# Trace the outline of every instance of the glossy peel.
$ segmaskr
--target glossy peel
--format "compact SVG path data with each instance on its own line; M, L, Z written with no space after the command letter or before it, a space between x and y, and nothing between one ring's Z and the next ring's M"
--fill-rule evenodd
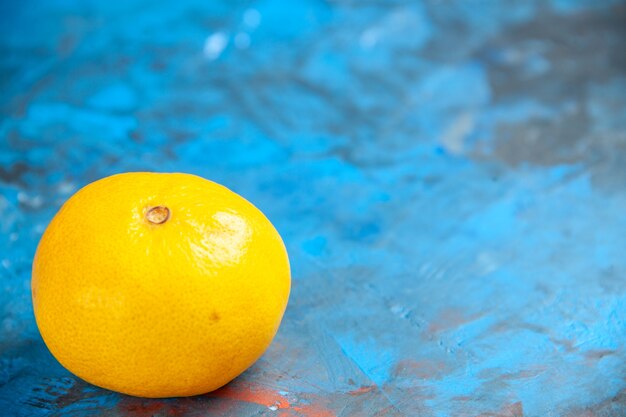
M95 385L136 396L153 397L189 396L209 392L229 382L256 361L268 347L277 330L286 307L290 289L290 274L288 256L280 236L266 217L249 202L224 187L196 176L185 174L128 173L112 176L88 185L69 199L52 221L41 239L34 261L32 287L35 314L40 331L49 350L67 369Z

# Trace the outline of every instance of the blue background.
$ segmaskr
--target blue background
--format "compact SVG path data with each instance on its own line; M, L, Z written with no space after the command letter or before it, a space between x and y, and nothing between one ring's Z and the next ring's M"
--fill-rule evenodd
M481 1L477 0L385 1L102 1L2 1L0 19L0 414L11 416L412 416L601 417L626 415L626 7L620 1ZM293 266L293 290L286 316L273 345L262 359L228 387L208 395L186 399L146 400L120 395L88 385L63 369L48 352L37 331L30 302L30 267L38 239L60 205L78 188L109 174L137 170L191 172L222 183L252 201L268 215L285 239Z

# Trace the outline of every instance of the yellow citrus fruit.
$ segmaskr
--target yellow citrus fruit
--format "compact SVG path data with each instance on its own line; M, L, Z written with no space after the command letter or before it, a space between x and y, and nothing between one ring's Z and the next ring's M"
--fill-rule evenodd
M209 392L229 382L256 361L271 343L284 313L290 290L290 272L287 252L278 233L267 218L249 202L221 185L190 174L128 173L104 178L83 188L68 200L50 223L39 244L33 264L32 291L36 320L45 343L59 362L76 375L98 386L133 395L147 397L189 396Z

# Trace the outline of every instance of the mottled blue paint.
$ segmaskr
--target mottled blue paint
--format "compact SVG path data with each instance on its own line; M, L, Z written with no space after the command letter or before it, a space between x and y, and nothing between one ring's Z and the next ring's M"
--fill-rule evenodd
M276 1L81 2L28 0L0 3L0 352L0 414L11 416L167 416L171 415L398 416L618 417L626 415L626 215L626 84L623 29L626 4L619 0L437 1ZM30 298L30 264L40 236L57 209L72 193L91 181L120 171L188 171L225 184L263 209L285 239L293 270L293 292L281 330L265 356L226 390L190 399L145 400L128 397L91 386L66 372L46 350L35 325ZM291 405L274 411L276 398Z

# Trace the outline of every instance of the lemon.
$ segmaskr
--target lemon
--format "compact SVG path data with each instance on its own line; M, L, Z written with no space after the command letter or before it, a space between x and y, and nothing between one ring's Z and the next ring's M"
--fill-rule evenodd
M243 372L261 356L275 336L287 304L290 290L290 270L287 252L280 236L267 218L247 200L222 186L194 175L175 173L126 173L105 178L84 187L67 201L53 219L41 239L33 262L32 291L36 321L45 343L57 360L72 373L97 386L132 395L146 397L165 397L197 395L217 389Z

